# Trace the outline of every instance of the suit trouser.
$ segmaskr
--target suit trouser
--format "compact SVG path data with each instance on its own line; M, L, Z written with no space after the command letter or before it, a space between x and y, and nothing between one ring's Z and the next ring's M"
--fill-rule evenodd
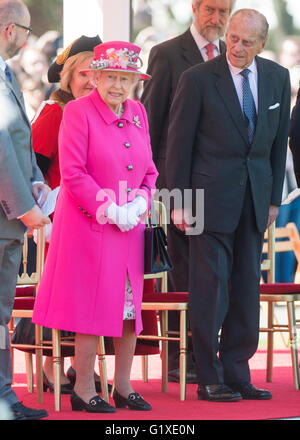
M248 182L241 215L236 230L232 233L227 234L204 231L200 236L190 236L191 280L191 289L189 297L189 309L194 351L199 384L211 384L237 382L250 382L250 374L248 361L254 354L257 348L259 335L259 296L260 270L263 235L257 229L254 209L250 187ZM220 339L217 337L221 328Z
M22 250L22 243L18 240L0 239L0 399L4 399L11 405L17 402L18 399L11 387L12 381L12 363L9 337L8 324L10 320L13 307L16 289L17 276L20 265Z

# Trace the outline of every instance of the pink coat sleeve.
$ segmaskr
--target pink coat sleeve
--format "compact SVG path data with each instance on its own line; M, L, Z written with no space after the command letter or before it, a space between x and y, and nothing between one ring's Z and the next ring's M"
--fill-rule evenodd
M64 109L62 122L59 135L59 149L61 178L65 188L78 204L91 215L93 219L97 219L96 214L99 215L99 210L103 213L112 202L110 198L87 171L88 137L88 123L86 115L81 106L76 103L76 101L71 101Z

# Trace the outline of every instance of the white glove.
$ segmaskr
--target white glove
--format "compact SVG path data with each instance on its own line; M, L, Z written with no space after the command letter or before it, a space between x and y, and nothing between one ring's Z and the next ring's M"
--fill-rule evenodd
M136 226L137 226L140 220L136 214L135 216L134 212L129 213L128 204L124 205L120 207L114 203L112 203L107 209L106 214L109 219L115 224L117 225L122 232L128 231L132 229Z
M137 196L133 201L128 203L127 205L129 210L129 215L142 216L147 214L148 207L146 199L142 196Z

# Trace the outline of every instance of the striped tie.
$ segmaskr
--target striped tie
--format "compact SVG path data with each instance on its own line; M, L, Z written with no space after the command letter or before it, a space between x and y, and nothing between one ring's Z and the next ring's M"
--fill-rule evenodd
M213 59L215 57L214 52L216 48L216 45L212 43L209 43L205 46L206 52L208 59L209 60Z
M5 70L5 74L7 78L9 81L10 82L12 82L12 75L10 70L8 66L9 65L6 65Z
M246 125L248 132L248 136L250 144L253 142L257 120L257 116L255 102L251 90L249 82L249 78L248 78L250 71L248 68L239 73L244 77L242 81L243 99L243 110L245 118Z

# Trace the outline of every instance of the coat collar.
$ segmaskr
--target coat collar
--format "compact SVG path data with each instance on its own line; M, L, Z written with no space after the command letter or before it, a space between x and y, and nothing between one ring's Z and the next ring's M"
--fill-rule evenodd
M203 58L199 49L191 33L190 29L189 29L183 34L182 35L181 41L182 53L183 57L187 60L190 65L191 66L195 66L194 65L199 63L204 62Z
M243 114L241 108L226 58L226 54L225 53L216 58L216 63L214 72L217 77L216 86L221 97L239 131L247 144L249 144L247 132L244 122ZM268 92L270 85L269 76L269 72L262 58L256 57L257 68L258 72L258 117L255 135L252 145L253 148L263 129L264 125L264 120L265 110L267 107L267 102Z
M134 118L133 110L130 104L130 100L128 99L123 103L124 111L123 115L119 118L106 104L101 97L99 93L95 87L89 96L95 107L100 114L104 121L109 125L113 124L119 121L126 121L131 124L133 124Z
M182 53L183 57L187 60L190 65L193 66L199 63L204 62L204 60L198 47L192 35L190 28L181 36L181 41ZM221 54L225 52L226 48L226 47L225 43L221 40L219 40L219 46L220 52Z
M5 73L1 68L0 70L0 79L2 79L4 83L4 87L5 87L11 91L15 97L18 104L22 111L24 115L24 119L31 128L31 125L26 112L24 100L23 95L18 85L14 73L12 76L12 82L8 81L6 77Z

